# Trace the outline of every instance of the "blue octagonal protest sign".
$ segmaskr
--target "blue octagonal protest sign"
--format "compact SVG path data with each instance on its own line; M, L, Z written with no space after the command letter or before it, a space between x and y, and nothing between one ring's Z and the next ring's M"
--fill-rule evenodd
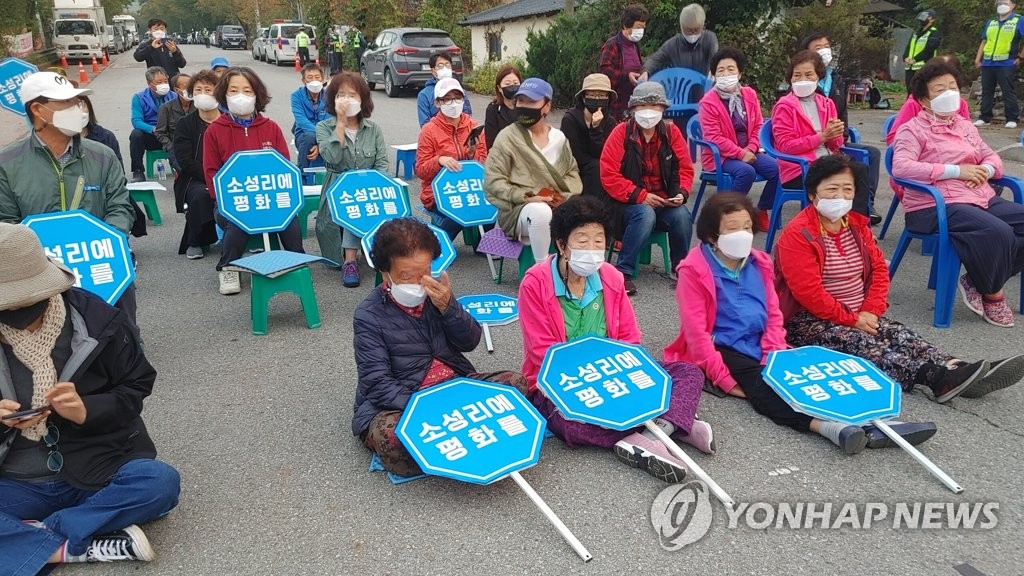
M353 170L342 173L326 190L328 204L334 222L363 238L383 222L393 218L411 216L411 209L405 187L396 180L377 170Z
M30 75L38 72L38 68L34 65L20 59L11 57L0 62L0 107L19 115L26 116L26 112L19 93L22 82Z
M518 319L518 306L516 298L500 294L493 293L489 294L465 295L456 299L479 323L497 326L512 323Z
M671 378L642 346L594 336L589 336L550 347L544 357L536 383L566 418L617 430L627 430L663 413L668 409L671 391Z
M455 248L451 240L445 232L439 228L431 224L426 224L437 238L440 244L441 250L441 254L431 262L431 274L436 277L449 268L454 261L457 255ZM375 235L379 225L361 237L361 245L367 262L370 266L375 268L375 265L371 258L371 254Z
M131 261L127 237L124 233L83 210L32 215L21 222L35 232L48 256L60 261L72 271L76 278L75 286L82 288L102 298L109 304L114 305L135 278L135 271Z
M871 362L865 359L818 346L807 346L798 348L770 353L763 374L767 383L796 410L813 417L854 425L898 415L901 407L901 387Z
M443 167L431 184L437 210L464 227L491 224L497 220L497 208L487 201L483 186L485 169L483 165L475 161L461 161L462 171L453 172Z
M282 231L295 219L303 204L302 180L300 170L275 150L263 150L235 152L213 178L218 208L221 214L248 234L258 234Z
M396 434L425 473L478 484L487 484L514 472L534 465L539 460L546 424L542 416L518 390L509 386L466 378L459 378L418 391L412 395L397 426Z

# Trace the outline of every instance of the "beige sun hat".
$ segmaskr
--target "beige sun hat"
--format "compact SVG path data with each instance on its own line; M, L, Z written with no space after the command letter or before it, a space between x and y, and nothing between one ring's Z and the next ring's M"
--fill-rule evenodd
M11 310L29 306L66 291L75 284L75 275L61 263L47 257L37 235L24 225L18 224L0 223L0 310Z
M578 101L586 91L602 91L607 92L610 96L610 100L614 101L617 97L617 93L613 90L608 76L602 73L589 74L584 78L581 90L576 93L575 97Z

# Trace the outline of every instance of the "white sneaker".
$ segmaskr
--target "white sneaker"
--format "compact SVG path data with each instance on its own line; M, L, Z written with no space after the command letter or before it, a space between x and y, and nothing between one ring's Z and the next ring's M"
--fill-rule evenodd
M219 271L219 292L223 295L228 295L237 294L241 292L240 280L238 272L232 271Z
M1009 129L1013 129L1017 128L1018 124L1017 122L1013 121L1008 121L1004 126L1004 127Z
M975 127L976 126L984 126L989 124L989 122L979 119L974 122Z

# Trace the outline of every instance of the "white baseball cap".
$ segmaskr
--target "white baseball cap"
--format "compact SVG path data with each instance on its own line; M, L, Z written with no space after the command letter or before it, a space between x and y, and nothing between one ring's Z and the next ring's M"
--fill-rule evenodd
M438 81L435 85L434 92L434 97L435 99L443 97L453 90L455 90L461 93L465 96L465 92L458 80L451 78L447 78Z
M20 95L22 103L27 103L40 97L58 101L69 100L78 96L91 94L93 90L75 88L67 78L54 72L45 71L33 74L25 79L20 88Z

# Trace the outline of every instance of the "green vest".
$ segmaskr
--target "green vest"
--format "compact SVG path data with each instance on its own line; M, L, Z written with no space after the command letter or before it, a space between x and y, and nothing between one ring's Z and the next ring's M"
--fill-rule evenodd
M579 300L564 297L558 298L562 310L567 340L572 340L587 335L607 337L607 328L603 294L599 293L594 301L581 308Z
M353 49L358 50L360 46L359 33L355 31L350 32L351 38L351 46Z
M909 57L915 60L912 64L906 67L906 70L911 70L915 71L921 69L925 63L924 61L916 61L918 56L925 50L930 36L932 32L936 31L936 27L932 26L920 34L915 34L910 40Z
M301 32L296 35L295 39L298 47L301 48L308 48L310 43L310 37L305 32Z
M990 20L986 31L986 40L983 52L984 58L993 62L1000 62L1010 59L1011 46L1016 36L1016 30L1020 16L1015 14L1010 18L1002 23L997 19Z

